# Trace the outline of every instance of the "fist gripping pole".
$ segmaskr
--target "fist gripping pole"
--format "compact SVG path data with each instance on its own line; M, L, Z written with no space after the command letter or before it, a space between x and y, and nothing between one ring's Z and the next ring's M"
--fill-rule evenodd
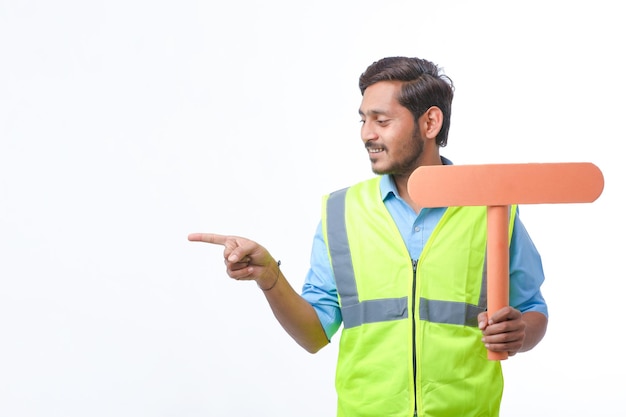
M508 238L509 206L515 204L589 203L595 201L603 191L604 179L600 170L593 163L541 163L466 165L436 165L419 167L410 176L408 182L408 192L411 199L420 207L487 206L487 311L489 318L498 310L509 305L509 247ZM508 353L488 351L488 359L493 360L508 359Z

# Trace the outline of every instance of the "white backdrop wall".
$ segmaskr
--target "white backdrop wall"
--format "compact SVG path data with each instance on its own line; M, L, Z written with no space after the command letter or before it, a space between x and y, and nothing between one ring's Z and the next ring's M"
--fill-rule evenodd
M187 242L187 233L201 231L243 235L259 241L283 262L283 271L297 290L303 283L322 195L372 175L359 136L357 76L374 60L391 55L421 56L440 64L457 85L449 143L442 153L458 164L509 162L594 162L605 173L604 194L592 204L522 206L520 214L543 256L551 318L547 336L535 350L503 362L506 381L502 416L618 416L623 414L622 397L626 390L622 327L624 227L619 210L625 187L622 147L626 65L623 60L624 18L618 1L584 1L343 1L292 2L283 0L229 2L117 0L103 2L0 0L0 417L333 416L335 407L334 372L338 339L315 356L304 352L279 328L256 285L231 281L225 274L221 248Z

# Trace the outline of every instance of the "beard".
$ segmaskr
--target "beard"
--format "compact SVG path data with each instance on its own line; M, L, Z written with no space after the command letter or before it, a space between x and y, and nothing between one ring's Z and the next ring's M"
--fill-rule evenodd
M385 169L377 169L373 167L372 168L373 173L379 175L389 174L390 175L410 175L418 166L418 162L423 152L424 146L424 141L419 132L419 128L416 128L413 133L410 143L410 145L402 149L401 153L402 157L394 161L392 161L390 166Z

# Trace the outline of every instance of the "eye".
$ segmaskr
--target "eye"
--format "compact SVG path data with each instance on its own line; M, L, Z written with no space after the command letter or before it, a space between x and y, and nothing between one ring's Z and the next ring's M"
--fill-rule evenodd
M390 121L390 119L380 119L376 121L378 124L383 125L383 126L388 124Z

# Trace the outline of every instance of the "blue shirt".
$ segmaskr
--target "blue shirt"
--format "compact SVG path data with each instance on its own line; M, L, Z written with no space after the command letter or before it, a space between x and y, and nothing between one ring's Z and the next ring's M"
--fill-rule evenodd
M520 219L517 208L514 221L515 223L510 248L509 268L510 266L509 304L522 312L535 311L548 315L547 306L540 290L544 277L543 269L540 255ZM302 295L315 309L328 338L330 340L340 327L342 320L334 277L320 221L314 237L311 255L311 264L303 286ZM412 259L417 260L432 232L447 208L422 208L418 215L399 195L393 179L388 175L383 175L380 184L381 193L385 205L395 222L407 247ZM445 163L450 164L448 160L441 158Z

